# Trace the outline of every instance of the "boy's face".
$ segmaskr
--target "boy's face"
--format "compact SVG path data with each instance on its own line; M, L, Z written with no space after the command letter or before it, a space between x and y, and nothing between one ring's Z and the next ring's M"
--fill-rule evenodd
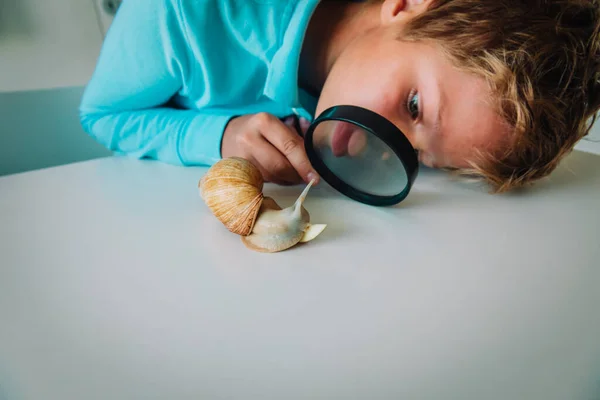
M420 161L430 167L466 168L476 149L487 151L498 149L504 144L508 131L490 103L490 93L483 80L455 69L437 47L423 43L402 42L396 39L393 28L382 26L358 38L343 51L330 71L324 84L316 111L317 115L329 107L341 104L357 105L378 113L392 122L405 134L411 143L419 152Z

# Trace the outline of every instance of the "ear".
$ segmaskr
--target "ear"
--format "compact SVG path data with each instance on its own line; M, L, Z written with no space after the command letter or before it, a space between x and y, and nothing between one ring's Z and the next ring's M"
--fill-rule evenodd
M426 11L432 0L384 0L381 6L381 23L385 25L401 21L405 22L410 19Z

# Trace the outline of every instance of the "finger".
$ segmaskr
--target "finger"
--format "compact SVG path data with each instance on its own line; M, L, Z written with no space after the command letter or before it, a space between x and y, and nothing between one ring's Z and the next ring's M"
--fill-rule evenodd
M312 167L305 151L302 137L300 136L290 128L280 121L275 119L267 129L262 129L261 132L265 139L284 155L303 180L307 183L314 179L316 184L318 181L318 176L316 172Z
M302 135L305 135L310 126L310 122L306 119L304 117L300 117L299 119L299 123L302 133Z
M254 157L266 180L275 183L285 185L289 185L301 183L302 179L286 157L282 154L269 142L262 136L253 143L255 157Z

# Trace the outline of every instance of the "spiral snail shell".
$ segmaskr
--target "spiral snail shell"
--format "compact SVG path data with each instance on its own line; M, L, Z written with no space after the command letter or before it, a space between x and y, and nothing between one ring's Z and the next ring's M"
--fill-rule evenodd
M292 206L282 209L272 198L264 196L262 191L264 183L261 173L255 165L245 159L237 157L229 157L221 160L214 164L199 181L198 186L201 197L213 214L229 231L242 236L242 241L249 249L260 252L276 252L288 249L301 242L307 242L313 239L323 231L326 225L322 224L310 224L310 216L307 210L303 207L303 203L313 182L310 182Z

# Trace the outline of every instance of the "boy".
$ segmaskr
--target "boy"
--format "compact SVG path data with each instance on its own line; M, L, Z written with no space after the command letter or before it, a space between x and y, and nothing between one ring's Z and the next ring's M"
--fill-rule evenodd
M81 121L84 129L104 145L117 152L182 165L210 165L222 157L241 156L254 162L268 181L283 184L307 182L316 175L306 157L301 138L289 122L289 115L299 116L303 131L311 119L328 107L339 104L354 104L373 110L398 125L419 152L420 161L430 167L446 168L483 177L498 193L544 178L588 131L599 106L598 71L600 13L597 0L380 0L362 1L274 0L125 0L113 22L93 76L81 104Z

